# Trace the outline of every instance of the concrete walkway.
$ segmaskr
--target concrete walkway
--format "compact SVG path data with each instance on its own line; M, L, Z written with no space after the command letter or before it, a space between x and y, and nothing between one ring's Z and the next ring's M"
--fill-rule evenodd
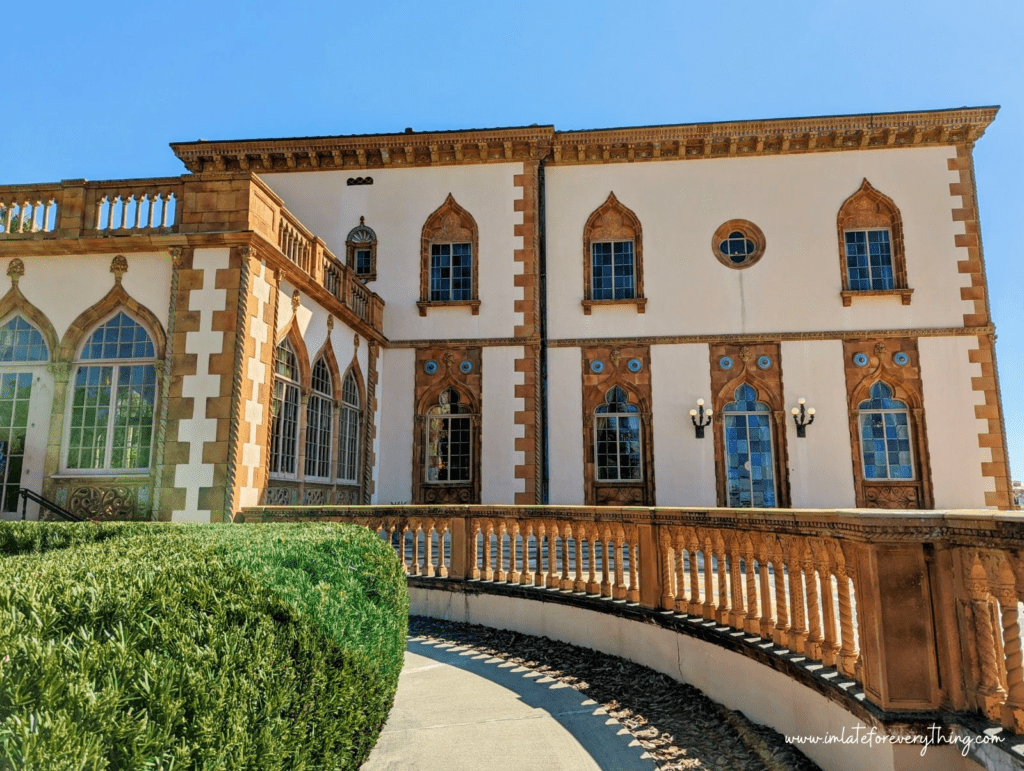
M478 769L518 771L652 771L657 767L637 741L596 703L570 687L526 668L446 643L410 637L395 702L379 741L361 771L466 771Z

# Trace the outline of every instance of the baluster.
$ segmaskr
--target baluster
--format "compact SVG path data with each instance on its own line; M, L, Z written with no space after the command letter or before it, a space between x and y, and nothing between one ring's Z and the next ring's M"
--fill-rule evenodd
M631 532L627 532L626 537L626 545L629 564L629 584L626 596L627 601L635 603L639 603L640 599L640 584L638 576L639 564L639 545L635 528Z
M598 582L596 573L597 567L596 547L597 543L597 526L589 526L587 531L588 535L588 581L585 588L586 594L596 595L600 593L600 583Z
M168 221L171 204L171 194L169 193L162 196L161 217L161 222L160 227L164 228L168 227ZM175 218L178 218L177 208L178 206L178 201L176 197L174 200L175 212Z
M96 208L94 229L99 231L102 227L103 209L104 202L107 202L107 197L103 196L97 201Z
M497 563L494 578L496 582L505 582L507 577L504 560L504 541L506 533L506 524L504 520L497 521L497 550L496 561Z
M417 524L412 524L409 528L412 538L412 542L411 546L412 550L411 564L412 570L412 575L416 576L420 574L420 549L419 540L420 526Z
M717 562L717 578L718 604L715 610L715 620L721 624L729 624L729 612L727 576L728 567L723 538L720 533L715 533L714 540L714 549Z
M20 228L20 232L34 232L37 230L35 222L36 214L36 204L30 200L26 200L22 208L22 212Z
M533 529L532 522L529 520L520 524L520 531L522 538L522 569L520 579L520 585L530 585L532 582L532 574L530 569L529 546L529 539Z
M698 553L699 542L695 532L691 532L689 543L689 554L690 592L688 614L692 616L702 616L700 592Z
M149 195L144 193L141 197L137 196L133 196L133 200L135 201L135 217L134 228L139 229L142 225L144 208L143 203L148 196Z
M447 520L443 520L438 536L438 570L437 575L442 578L446 578L449 574L447 562L445 558L445 538L449 531L449 524Z
M584 577L583 546L583 541L586 533L578 523L573 526L573 533L575 548L575 566L574 579L572 587L572 592L581 593L586 591L586 581Z
M676 585L674 609L677 614L687 614L687 600L686 584L687 578L685 556L689 557L685 547L684 532L682 528L673 527L675 562L675 581Z
M115 209L118 198L115 196L108 195L106 198L108 204L106 230L112 230L113 228Z
M840 672L850 677L854 677L855 673L856 663L858 657L855 639L850 590L850 583L845 566L838 565L834 568L837 580L839 599L841 642L838 666Z
M493 522L490 520L486 520L482 528L483 536L483 562L482 580L489 581L493 580L494 576L492 568L492 548Z
M558 544L557 546L558 530L557 524L552 523L546 523L547 539L547 574L544 586L548 588L558 588L557 567Z
M423 574L427 577L433 577L436 575L433 557L433 539L435 531L435 525L432 520L428 520L424 531L425 535L424 550L424 569Z
M996 595L1000 606L1005 659L1007 699L1001 710L1001 720L1004 727L1016 733L1021 733L1024 728L1024 659L1022 655L1017 593L1013 585L998 587Z
M573 587L573 582L569 575L570 558L569 539L570 527L564 523L561 527L561 551L562 565L560 589L564 591L571 591Z
M822 657L821 627L818 594L818 583L815 571L815 566L811 556L811 550L809 546L805 551L803 563L803 568L806 579L807 605L807 615L809 622L809 632L805 645L805 652L808 657L814 660L820 661Z
M761 614L759 626L759 633L762 639L771 639L774 626L773 607L771 595L768 557L769 551L768 546L762 538L758 542L759 548L758 557L760 578Z
M615 531L613 538L614 547L614 568L615 582L613 596L616 599L623 599L626 595L626 588L624 580L623 559L623 548L624 540L621 528Z
M609 549L608 547L611 537L609 529L606 527L600 529L599 533L601 550L601 581L600 592L602 597L611 597L612 591L611 572L609 566Z
M730 570L731 609L729 624L734 628L740 630L744 629L745 611L743 596L743 581L741 571L741 559L736 546L735 537L729 539L728 557Z
M750 536L746 535L743 540L744 553L746 569L747 611L743 628L748 634L759 634L759 609L757 591L757 579L755 565L754 549Z
M667 610L674 610L678 590L675 584L676 563L681 560L681 556L677 555L673 548L672 533L668 525L664 525L657 529L661 556L659 567L661 577L662 593L660 600L660 608ZM633 579L631 570L631 585Z
M127 229L128 215L128 211L129 205L133 198L131 194L126 195L122 194L119 194L119 199L121 202L121 220L119 229L123 230Z
M714 620L715 616L715 607L713 600L715 595L714 588L714 565L713 550L711 546L711 537L706 535L702 540L702 549L704 580L704 601L701 610L701 616L707 620Z
M775 644L783 647L787 645L788 614L786 580L784 561L782 557L782 546L777 543L772 555L772 565L773 569L776 600L776 623L772 633L772 640Z
M145 220L146 223L145 228L152 228L154 220L154 211L155 205L161 194L158 192L146 195L147 205L147 214Z
M792 550L788 551L786 560L790 589L790 604L792 615L792 622L788 639L788 647L792 652L803 655L807 636L804 613L804 586L802 568L802 563L794 552L799 547L795 544Z
M13 214L14 203L9 203L3 202L2 204L4 208L0 214L0 234L8 234L10 231Z

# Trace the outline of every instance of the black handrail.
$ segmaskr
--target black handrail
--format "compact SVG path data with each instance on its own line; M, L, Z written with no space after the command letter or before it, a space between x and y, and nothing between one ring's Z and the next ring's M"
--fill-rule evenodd
M19 495L23 499L22 510L22 520L26 518L27 501L31 500L55 514L66 521L73 521L77 522L86 521L86 518L75 514L30 490L24 488L20 488Z

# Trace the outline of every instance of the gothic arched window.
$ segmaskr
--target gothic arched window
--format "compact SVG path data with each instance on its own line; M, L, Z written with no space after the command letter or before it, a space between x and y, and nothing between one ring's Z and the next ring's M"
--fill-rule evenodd
M772 432L772 414L769 406L757 400L757 393L750 385L742 384L735 391L734 400L723 407L727 502L728 507L773 507L777 505L774 467L774 448Z
M339 417L339 462L338 475L341 480L356 484L359 465L358 461L359 433L361 418L361 410L358 383L354 372L350 370L343 381L342 396Z
M276 354L270 447L271 462L270 473L291 476L296 475L298 449L299 411L300 396L299 383L300 374L297 360L292 344L283 340L277 347Z
M914 479L914 472L911 431L908 408L904 402L893 398L893 390L883 382L876 382L870 388L870 399L861 402L858 407L864 479Z
M471 482L473 465L472 450L472 425L471 408L462 402L459 392L451 387L440 393L438 404L428 409L427 424L426 480L429 483L460 482Z
M642 481L642 453L640 415L637 405L629 403L629 397L621 387L615 386L607 392L604 403L595 408L594 428L595 432L595 469L597 481Z
M311 379L311 392L307 400L306 415L306 433L305 478L331 479L331 453L333 442L333 380L327 362L321 357L313 367Z
M66 469L97 471L148 471L151 462L157 389L156 352L151 333L123 310L95 329L86 340L79 354L73 380L66 461Z

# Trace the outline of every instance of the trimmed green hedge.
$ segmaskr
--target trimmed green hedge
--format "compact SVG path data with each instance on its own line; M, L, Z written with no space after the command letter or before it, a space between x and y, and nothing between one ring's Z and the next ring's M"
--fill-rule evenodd
M364 528L344 525L176 525L149 523L0 523L0 572L0 768L90 771L111 769L357 769L374 745L393 701L405 645L408 599L400 564L389 546Z

